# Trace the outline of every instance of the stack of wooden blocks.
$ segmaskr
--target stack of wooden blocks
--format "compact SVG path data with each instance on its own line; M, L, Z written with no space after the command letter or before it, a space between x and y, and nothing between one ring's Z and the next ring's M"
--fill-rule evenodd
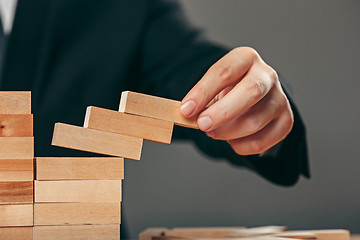
M69 227L64 224L78 224L78 235L85 234L80 228L84 226L94 229L94 226L101 224L112 224L113 228L107 230L106 239L119 239L119 229L113 224L120 224L121 180L124 176L124 158L139 160L141 155L143 140L147 140L161 143L170 144L173 130L174 123L183 126L197 128L196 119L187 119L181 116L179 112L180 102L133 92L122 92L119 111L115 111L91 106L87 108L83 127L76 126L60 123L55 124L52 145L113 156L113 158L103 158L101 163L100 158L92 159L37 158L36 162L37 170L37 179L35 183L35 210L34 221L35 225L63 225L62 230L57 232L52 232L52 235L63 236ZM84 164L81 171L88 174L80 174L64 175L69 168L74 169L78 168L80 164ZM116 168L122 171L117 175L115 170L111 175L98 176L97 171L102 168L107 168L103 171L110 172ZM92 239L104 239L103 232L92 234ZM37 236L37 232L34 228L34 236ZM95 234L100 238L94 238ZM88 226L82 224L92 224ZM88 235L86 239L91 239Z
M30 92L0 92L0 239L12 240L13 239L30 239L25 236L32 236L33 216L33 166L34 150L33 127L33 117L31 113L31 97Z
M120 239L122 181L124 177L124 158L139 160L144 139L151 141L168 144L171 142L174 123L183 126L197 128L196 119L187 119L181 116L179 112L180 102L176 101L132 92L123 92L121 99L119 112L96 107L88 107L83 127L59 123L55 125L53 140L54 145L107 155L111 157L44 157L34 158L33 117L31 113L31 92L0 92L0 240L30 239L43 240L53 239L60 240L80 239L97 240L104 239L111 240ZM35 162L36 168L36 173L34 176L33 166Z
M196 118L186 119L179 112L180 102L176 101L132 92L122 92L119 112L95 107L87 108L83 127L59 123L55 124L53 139L53 145L108 155L112 157L43 157L35 158L36 169L35 180L33 168L34 160L33 117L31 113L31 92L0 92L0 240L104 240L118 240L120 236L122 181L124 177L124 158L139 160L144 140L170 144L174 124L197 129ZM213 238L235 240L290 240L297 239L328 240L349 240L349 232L345 230L330 230L291 232L285 232L283 227L270 227L254 229L236 228L199 228L175 229L151 228L140 234L140 240L213 239Z
M123 158L104 157L80 158L54 158L42 157L36 159L35 201L34 208L34 221L33 238L38 240L59 239L119 239L120 235L120 222L121 182L124 177L124 162Z

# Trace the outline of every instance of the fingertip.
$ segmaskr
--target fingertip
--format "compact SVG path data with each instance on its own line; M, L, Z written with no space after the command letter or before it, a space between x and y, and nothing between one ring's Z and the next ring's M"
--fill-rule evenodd
M188 100L181 104L180 111L182 115L186 117L190 117L194 112L196 108L196 104L195 101L191 100Z
M205 131L206 131L210 130L213 125L213 123L212 119L208 116L202 116L198 118L197 122L200 129L200 130Z

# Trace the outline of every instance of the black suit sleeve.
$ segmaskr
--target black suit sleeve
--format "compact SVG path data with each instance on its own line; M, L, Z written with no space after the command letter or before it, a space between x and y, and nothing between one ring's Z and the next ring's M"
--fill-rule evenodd
M181 100L212 64L228 52L228 49L212 43L203 38L201 32L187 23L179 5L174 1L152 0L148 2L148 12L144 27L144 32L141 45L141 56L142 60L141 73L143 81L140 90L146 93ZM202 152L215 159L225 159L233 165L247 168L259 174L270 181L281 185L288 186L296 183L300 175L309 176L305 130L302 120L294 104L290 99L295 119L294 127L286 139L282 141L274 155L261 157L257 155L249 156L238 156L225 141L212 140L199 130L176 127L174 131L174 137L178 139L188 139L193 141Z

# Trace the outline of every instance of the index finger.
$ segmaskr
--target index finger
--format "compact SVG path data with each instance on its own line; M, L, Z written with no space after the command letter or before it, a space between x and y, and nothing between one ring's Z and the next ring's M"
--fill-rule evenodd
M254 49L246 47L240 47L231 51L223 57L212 66L209 69L201 79L189 92L184 98L180 110L185 117L191 117L197 114L204 109L209 102L222 90L226 87L233 84L244 76L253 64L254 60L259 57Z

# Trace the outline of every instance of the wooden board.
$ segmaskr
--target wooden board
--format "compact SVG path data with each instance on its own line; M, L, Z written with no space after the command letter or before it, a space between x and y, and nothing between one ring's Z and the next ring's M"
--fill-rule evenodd
M0 91L0 114L31 114L31 92L29 91Z
M39 180L93 180L97 179L101 180L124 179L124 159L116 157L79 157L75 158L69 157L39 157L35 159L36 163L36 179Z
M33 182L31 181L29 182L0 182L0 204L16 204L33 203Z
M34 138L32 137L0 137L0 159L33 159L34 157Z
M0 240L32 240L32 227L1 227L0 230Z
M190 118L186 118L182 116L179 110L182 102L149 95L134 92L126 91L122 92L120 104L119 108L119 112L143 116L173 122L177 125L192 128L198 129L197 120L197 116Z
M120 224L121 217L120 214L120 202L100 202L94 203L89 202L85 203L36 203L34 206L34 225L66 225L70 224L74 225L93 224Z
M11 182L20 181L33 181L33 159L0 159L0 182L11 181Z
M340 229L325 229L323 230L316 230L296 231L288 231L283 233L277 234L275 235L278 237L292 238L301 239L314 239L314 235L316 240L349 240L350 238L350 233L348 230Z
M40 202L121 202L121 180L77 180L75 181L35 181L35 202L39 203Z
M74 226L68 225L70 226L35 226L33 229L33 240L106 240L120 240L120 225L72 225Z
M31 204L28 204L24 205L0 205L0 226L2 227L15 226L33 226L33 205Z
M151 228L147 228L143 231L139 233L139 240L152 240L153 236L154 237L162 236L163 232L167 230L169 230L168 229L161 227L156 228L154 227L149 227Z
M143 140L139 138L132 137L123 135L106 132L90 129L60 123L56 123L55 125L52 143L52 145L85 151L97 153L114 156L122 157L130 159L139 160L141 153Z
M0 114L0 137L29 137L33 136L33 115L31 114Z
M136 137L151 141L168 144L171 142L173 127L174 123L170 122L152 118L143 117L105 109L91 106L90 105L87 109L84 123L84 127L87 128L120 134Z

